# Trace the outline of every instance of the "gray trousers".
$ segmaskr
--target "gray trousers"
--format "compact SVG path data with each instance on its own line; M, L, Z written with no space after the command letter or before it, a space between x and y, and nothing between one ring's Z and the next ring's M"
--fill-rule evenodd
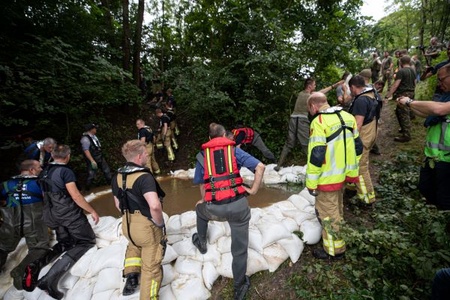
M263 141L259 133L255 131L254 132L254 136L252 141L252 145L262 152L263 156L273 162L274 160L275 162L275 157L273 153L269 150Z
M248 246L249 236L249 223L251 216L251 212L249 207L247 198L245 197L231 203L220 205L205 202L197 205L196 207L197 219L197 229L200 239L206 240L207 229L209 220L220 221L228 221L231 231L231 253L233 258L232 267L235 288L239 288L244 282L247 269Z
M308 146L309 140L309 134L310 122L307 116L303 115L290 116L290 118L287 139L283 148L282 153L286 153L283 155L285 156L296 146L297 142L301 145L301 150L305 153L307 153Z

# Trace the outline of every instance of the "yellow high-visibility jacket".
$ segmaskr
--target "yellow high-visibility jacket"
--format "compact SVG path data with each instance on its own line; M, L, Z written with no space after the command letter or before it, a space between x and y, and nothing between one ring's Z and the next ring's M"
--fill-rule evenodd
M426 144L424 152L427 157L433 158L439 161L446 162L450 162L450 130L449 126L450 122L450 115L448 115L444 118L438 123L429 127L428 128L426 139Z
M311 122L310 127L310 133L308 149L308 156L306 176L306 187L309 189L323 191L336 191L341 189L345 182L354 183L358 182L359 168L359 159L363 149L363 146L358 133L356 121L353 115L343 111L341 107L331 107L328 105L323 105L319 112Z

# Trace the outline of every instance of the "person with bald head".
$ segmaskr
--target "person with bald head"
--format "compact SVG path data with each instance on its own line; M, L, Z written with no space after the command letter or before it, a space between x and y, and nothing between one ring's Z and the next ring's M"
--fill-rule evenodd
M357 183L359 179L358 161L362 151L362 146L355 118L338 106L330 107L326 97L323 93L317 92L311 94L307 101L309 113L313 116L310 127L306 176L306 186L311 195L316 197L315 205L317 216L322 225L323 248L313 250L313 256L319 259L337 260L343 258L346 249L345 242L339 232L340 224L343 220L343 189L346 183Z

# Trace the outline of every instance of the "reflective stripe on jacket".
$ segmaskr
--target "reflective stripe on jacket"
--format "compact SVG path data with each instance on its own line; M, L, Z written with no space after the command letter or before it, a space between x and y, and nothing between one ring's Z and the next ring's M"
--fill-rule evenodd
M312 121L310 127L310 135L308 149L308 158L306 176L306 185L308 189L315 189L323 191L335 191L341 189L345 182L355 183L358 182L359 168L359 157L362 152L362 145L357 128L356 121L354 117L340 108L324 105L319 113Z
M437 161L450 162L450 132L449 128L450 120L450 115L446 115L448 116L443 121L429 127L427 132L426 141L425 151L424 152L427 157L435 158Z
M245 190L243 186L243 180L240 175L235 155L235 142L223 137L214 138L201 146L204 151L204 165L205 201L221 201L235 198L245 194Z

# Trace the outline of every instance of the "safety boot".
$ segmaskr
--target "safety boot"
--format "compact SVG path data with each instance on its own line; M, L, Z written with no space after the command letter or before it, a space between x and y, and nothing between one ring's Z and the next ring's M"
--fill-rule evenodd
M235 288L234 295L234 300L241 300L245 299L245 296L248 291L250 287L250 280L248 276L245 276L244 283L242 283L239 287Z
M37 284L39 275L42 268L50 263L55 258L62 253L62 249L60 247L56 247L56 249L52 249L47 251L42 257L34 261L25 267L25 271L22 278L22 286L24 290L30 292L34 290Z
M206 239L201 239L198 233L194 233L192 237L192 242L200 252L201 254L205 254L207 251Z
M320 249L314 249L313 252L313 256L316 258L324 260L332 260L332 261L336 260L340 260L344 258L345 257L345 253L337 254L334 256L329 255L323 248L318 248Z
M64 274L75 264L75 260L67 254L65 254L59 258L44 277L41 278L38 282L37 287L44 291L46 291L48 295L58 300L64 298L64 293L60 292L57 287L59 281L63 274Z
M281 153L279 160L276 167L274 167L274 170L278 172L283 164L286 158L290 151L286 146L284 146Z
M140 273L136 272L134 272L126 275L126 282L122 292L123 296L126 296L134 294L139 285L139 277Z

